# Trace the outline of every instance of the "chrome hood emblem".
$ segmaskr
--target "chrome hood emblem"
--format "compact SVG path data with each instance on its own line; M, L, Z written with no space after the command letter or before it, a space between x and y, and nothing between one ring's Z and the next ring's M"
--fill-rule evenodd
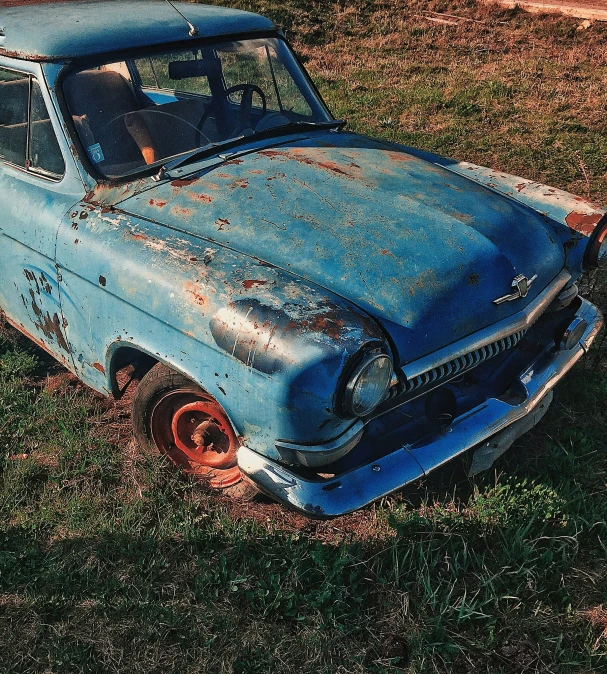
M493 300L493 303L497 305L510 301L526 297L532 284L537 278L537 274L530 278L528 278L522 274L515 277L512 282L512 287L516 290L512 293Z

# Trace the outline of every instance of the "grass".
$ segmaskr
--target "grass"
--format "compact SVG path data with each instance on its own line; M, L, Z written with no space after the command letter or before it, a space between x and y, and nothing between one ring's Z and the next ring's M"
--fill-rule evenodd
M128 408L97 397L10 329L0 334L0 670L1 674L51 673L331 673L591 673L607 671L607 494L605 349L598 347L565 380L548 415L486 474L467 480L462 463L451 464L415 488L353 515L328 523L313 523L272 504L236 505L177 475L158 458L140 455L129 443ZM286 28L333 110L356 130L492 166L606 202L607 159L605 26L578 31L575 19L545 18L458 0L440 2L269 0L236 0L225 4L265 12ZM585 279L584 293L607 310L604 278ZM455 26L436 24L424 18L430 10L468 18Z

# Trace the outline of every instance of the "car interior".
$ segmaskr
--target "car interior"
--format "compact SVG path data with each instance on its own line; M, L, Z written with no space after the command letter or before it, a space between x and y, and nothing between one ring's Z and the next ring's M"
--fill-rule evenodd
M160 161L206 146L244 136L299 120L314 120L319 113L313 110L289 67L281 59L280 49L262 41L250 40L224 44L216 48L203 48L120 61L72 72L64 80L63 91L77 131L91 161L101 173L110 177L124 175Z

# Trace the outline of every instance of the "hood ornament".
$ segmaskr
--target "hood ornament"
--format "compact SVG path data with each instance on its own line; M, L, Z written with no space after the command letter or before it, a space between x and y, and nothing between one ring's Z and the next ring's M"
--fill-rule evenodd
M493 303L497 305L507 302L526 297L532 284L537 278L537 274L530 278L528 278L522 274L515 277L512 282L512 287L516 290L512 293L493 300Z

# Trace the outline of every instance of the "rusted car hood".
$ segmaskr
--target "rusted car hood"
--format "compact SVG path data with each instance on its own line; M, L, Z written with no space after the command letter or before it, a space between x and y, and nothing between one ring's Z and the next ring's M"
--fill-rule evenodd
M563 248L543 216L445 169L382 142L347 133L321 133L289 143L284 142L234 158L183 179L164 183L126 200L119 207L134 214L213 241L296 274L353 301L380 320L392 336L402 362L419 357L523 309L554 277L564 266ZM511 281L517 274L538 275L527 298L495 306L492 300L511 292Z

